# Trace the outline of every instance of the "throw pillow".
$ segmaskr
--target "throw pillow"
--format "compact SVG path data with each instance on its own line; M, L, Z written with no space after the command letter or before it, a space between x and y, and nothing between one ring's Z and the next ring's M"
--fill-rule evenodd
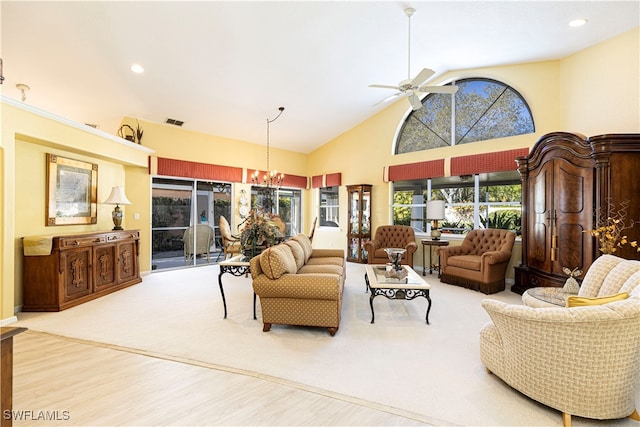
M295 261L290 249L287 245L280 244L269 248L260 255L260 266L265 275L270 279L277 279L287 273L292 274L296 273L297 270Z
M301 245L295 240L291 239L284 242L290 248L296 262L296 266L298 270L304 266L305 262L305 256L304 251Z
M292 237L292 239L298 242L302 248L304 252L305 256L305 263L308 261L311 256L312 252L312 244L308 237L305 235L300 233Z
M589 306L606 304L612 302L627 299L629 294L626 292L616 294L603 297L598 297L594 298L574 296L569 296L567 299L566 307L570 307Z

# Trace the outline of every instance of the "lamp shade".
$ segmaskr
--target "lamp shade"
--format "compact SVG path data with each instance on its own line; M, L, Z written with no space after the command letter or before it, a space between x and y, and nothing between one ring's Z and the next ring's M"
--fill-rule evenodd
M118 186L112 188L111 194L109 196L103 203L105 204L120 205L127 205L132 204L127 198L122 188Z
M445 201L441 200L431 200L427 202L427 220L438 220L445 219Z

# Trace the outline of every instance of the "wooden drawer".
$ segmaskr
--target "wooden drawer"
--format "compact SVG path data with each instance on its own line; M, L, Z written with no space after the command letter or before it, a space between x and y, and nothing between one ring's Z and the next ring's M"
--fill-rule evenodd
M80 236L60 237L57 241L59 249L65 249L90 246L100 243L104 243L106 240L104 235L92 235L90 236Z

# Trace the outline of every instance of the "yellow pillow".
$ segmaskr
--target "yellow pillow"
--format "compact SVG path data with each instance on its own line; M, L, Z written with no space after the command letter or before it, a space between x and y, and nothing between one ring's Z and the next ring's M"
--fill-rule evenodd
M603 297L592 298L575 296L569 296L567 299L566 307L589 306L606 304L612 302L623 300L628 298L629 294L625 292L620 293Z

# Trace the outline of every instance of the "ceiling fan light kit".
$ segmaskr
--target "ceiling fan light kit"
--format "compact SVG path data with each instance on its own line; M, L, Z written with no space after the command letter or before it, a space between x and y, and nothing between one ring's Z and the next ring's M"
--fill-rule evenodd
M423 85L429 78L435 74L435 71L424 67L415 78L411 79L410 75L411 71L411 17L415 12L415 8L407 7L404 11L408 19L408 66L407 79L402 80L397 86L374 84L368 86L374 88L390 89L399 90L396 94L392 95L381 102L385 102L395 97L403 95L407 97L414 112L422 107L422 103L418 95L420 93L440 93L451 94L456 93L458 88L455 86L431 86Z

